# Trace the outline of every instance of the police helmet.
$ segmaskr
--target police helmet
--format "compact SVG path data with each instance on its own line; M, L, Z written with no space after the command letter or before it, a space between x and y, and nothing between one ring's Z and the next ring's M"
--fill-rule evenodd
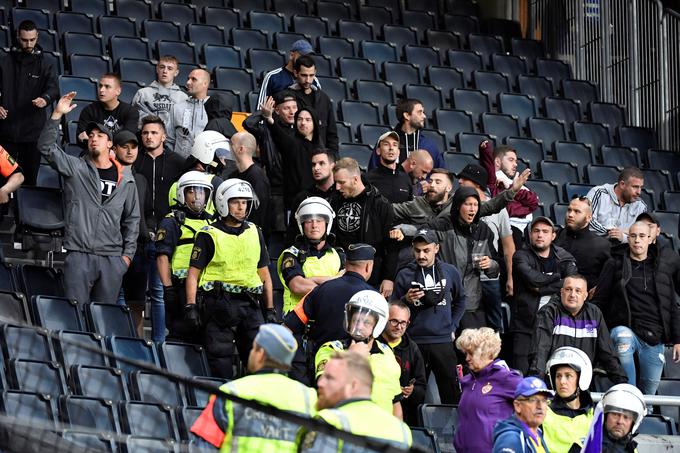
M335 214L329 203L325 199L318 197L310 197L302 201L295 213L295 217L300 233L304 235L303 228L303 223L307 220L314 218L320 217L324 219L326 223L326 235L330 234L333 221Z
M210 199L210 196L212 192L211 176L205 173L197 171L189 171L179 178L176 188L176 199L178 204L186 207L197 213L202 212ZM190 188L200 188L204 190L205 195L201 205L196 203L192 206L186 204L185 194L185 190Z
M218 150L225 150L227 156L231 156L231 144L230 140L220 133L216 131L203 131L196 136L190 153L192 156L205 165L215 165L215 155Z
M548 361L546 366L552 389L556 388L555 376L558 366L567 366L573 369L579 374L578 387L581 391L587 391L590 386L592 379L592 365L588 356L580 349L568 346L564 346L555 350Z
M230 178L221 183L215 194L215 206L219 215L224 218L229 216L229 208L228 204L230 199L237 198L242 198L250 200L245 218L249 216L253 208L256 209L259 205L259 201L253 190L251 185L246 181L236 178Z
M630 384L618 384L611 387L604 395L602 399L603 411L606 414L611 412L628 414L634 416L634 422L630 434L636 433L647 411L643 394L638 388Z
M367 340L369 336L376 338L382 333L386 325L389 311L388 303L382 295L374 290L361 290L353 295L345 305L345 312L344 327L351 337L357 340ZM361 331L361 323L369 317L374 317L376 322L371 333L368 334ZM353 317L357 318L352 322Z

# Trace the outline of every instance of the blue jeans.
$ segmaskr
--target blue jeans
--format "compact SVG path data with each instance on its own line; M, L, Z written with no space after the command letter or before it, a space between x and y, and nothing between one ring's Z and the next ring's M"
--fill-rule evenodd
M629 384L637 386L644 395L654 395L658 387L665 363L664 348L664 343L652 346L641 340L630 328L623 326L617 326L611 330L610 336L613 342L622 366L627 375ZM639 372L640 380L636 383L636 372L634 356L637 352L640 369Z
M163 342L165 339L165 332L166 328L165 321L165 311L163 293L163 287L156 264L156 253L155 242L151 241L147 244L146 250L147 270L148 274L147 287L148 295L151 301L152 340L155 342Z

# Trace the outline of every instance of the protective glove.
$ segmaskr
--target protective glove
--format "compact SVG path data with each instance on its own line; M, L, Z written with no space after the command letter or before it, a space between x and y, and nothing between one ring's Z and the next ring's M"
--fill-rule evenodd
M265 323L279 323L279 322L275 308L266 308L264 311L264 317Z
M188 327L193 330L199 330L200 326L200 315L196 304L186 304L184 308L184 313L186 322Z

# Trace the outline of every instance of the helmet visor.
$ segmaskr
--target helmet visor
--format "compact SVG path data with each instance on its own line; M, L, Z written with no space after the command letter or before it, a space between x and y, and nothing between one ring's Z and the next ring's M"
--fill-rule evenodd
M198 213L202 212L205 208L209 198L210 190L200 186L189 186L184 188L184 198L186 207L192 211Z
M361 341L370 338L373 334L374 329L378 321L379 317L377 313L369 308L363 307L349 306L346 311L346 330L353 339Z

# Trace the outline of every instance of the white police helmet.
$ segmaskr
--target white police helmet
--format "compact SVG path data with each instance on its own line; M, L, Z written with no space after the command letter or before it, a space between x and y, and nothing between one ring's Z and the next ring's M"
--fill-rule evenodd
M228 204L230 199L239 198L250 200L248 208L245 217L247 218L252 210L257 208L259 205L259 201L253 190L251 185L246 181L236 178L230 178L220 184L215 194L215 206L218 213L222 218L229 216L229 208Z
M184 206L193 211L199 213L203 211L208 203L213 188L211 182L211 176L205 173L197 171L189 171L179 178L176 188L176 194L175 198L180 206ZM205 190L203 200L194 202L193 205L187 205L185 195L185 190L190 188L201 189Z
M314 218L320 217L324 219L326 223L326 236L330 233L335 214L329 203L325 199L318 197L309 197L301 202L295 213L295 217L300 233L304 235L303 228L303 223L307 220Z
M588 391L592 380L592 365L588 356L580 349L568 346L564 346L555 350L548 361L546 366L551 386L554 390L556 389L555 374L557 366L567 366L573 369L579 373L579 377L578 386L581 391Z
M603 411L606 414L610 412L617 413L622 413L634 416L634 422L630 434L635 434L647 412L643 394L638 388L630 384L618 384L611 387L604 395L602 399Z
M344 327L351 337L357 340L367 340L369 336L376 338L382 333L386 325L389 311L388 303L382 295L374 290L361 290L352 296L345 306L345 312ZM361 328L364 322L373 317L376 318L374 327L371 333L362 332Z
M232 156L231 161L233 157L231 153L231 144L230 140L220 133L216 131L204 131L196 135L190 154L205 165L214 165L215 155L218 150L226 150L227 157Z

